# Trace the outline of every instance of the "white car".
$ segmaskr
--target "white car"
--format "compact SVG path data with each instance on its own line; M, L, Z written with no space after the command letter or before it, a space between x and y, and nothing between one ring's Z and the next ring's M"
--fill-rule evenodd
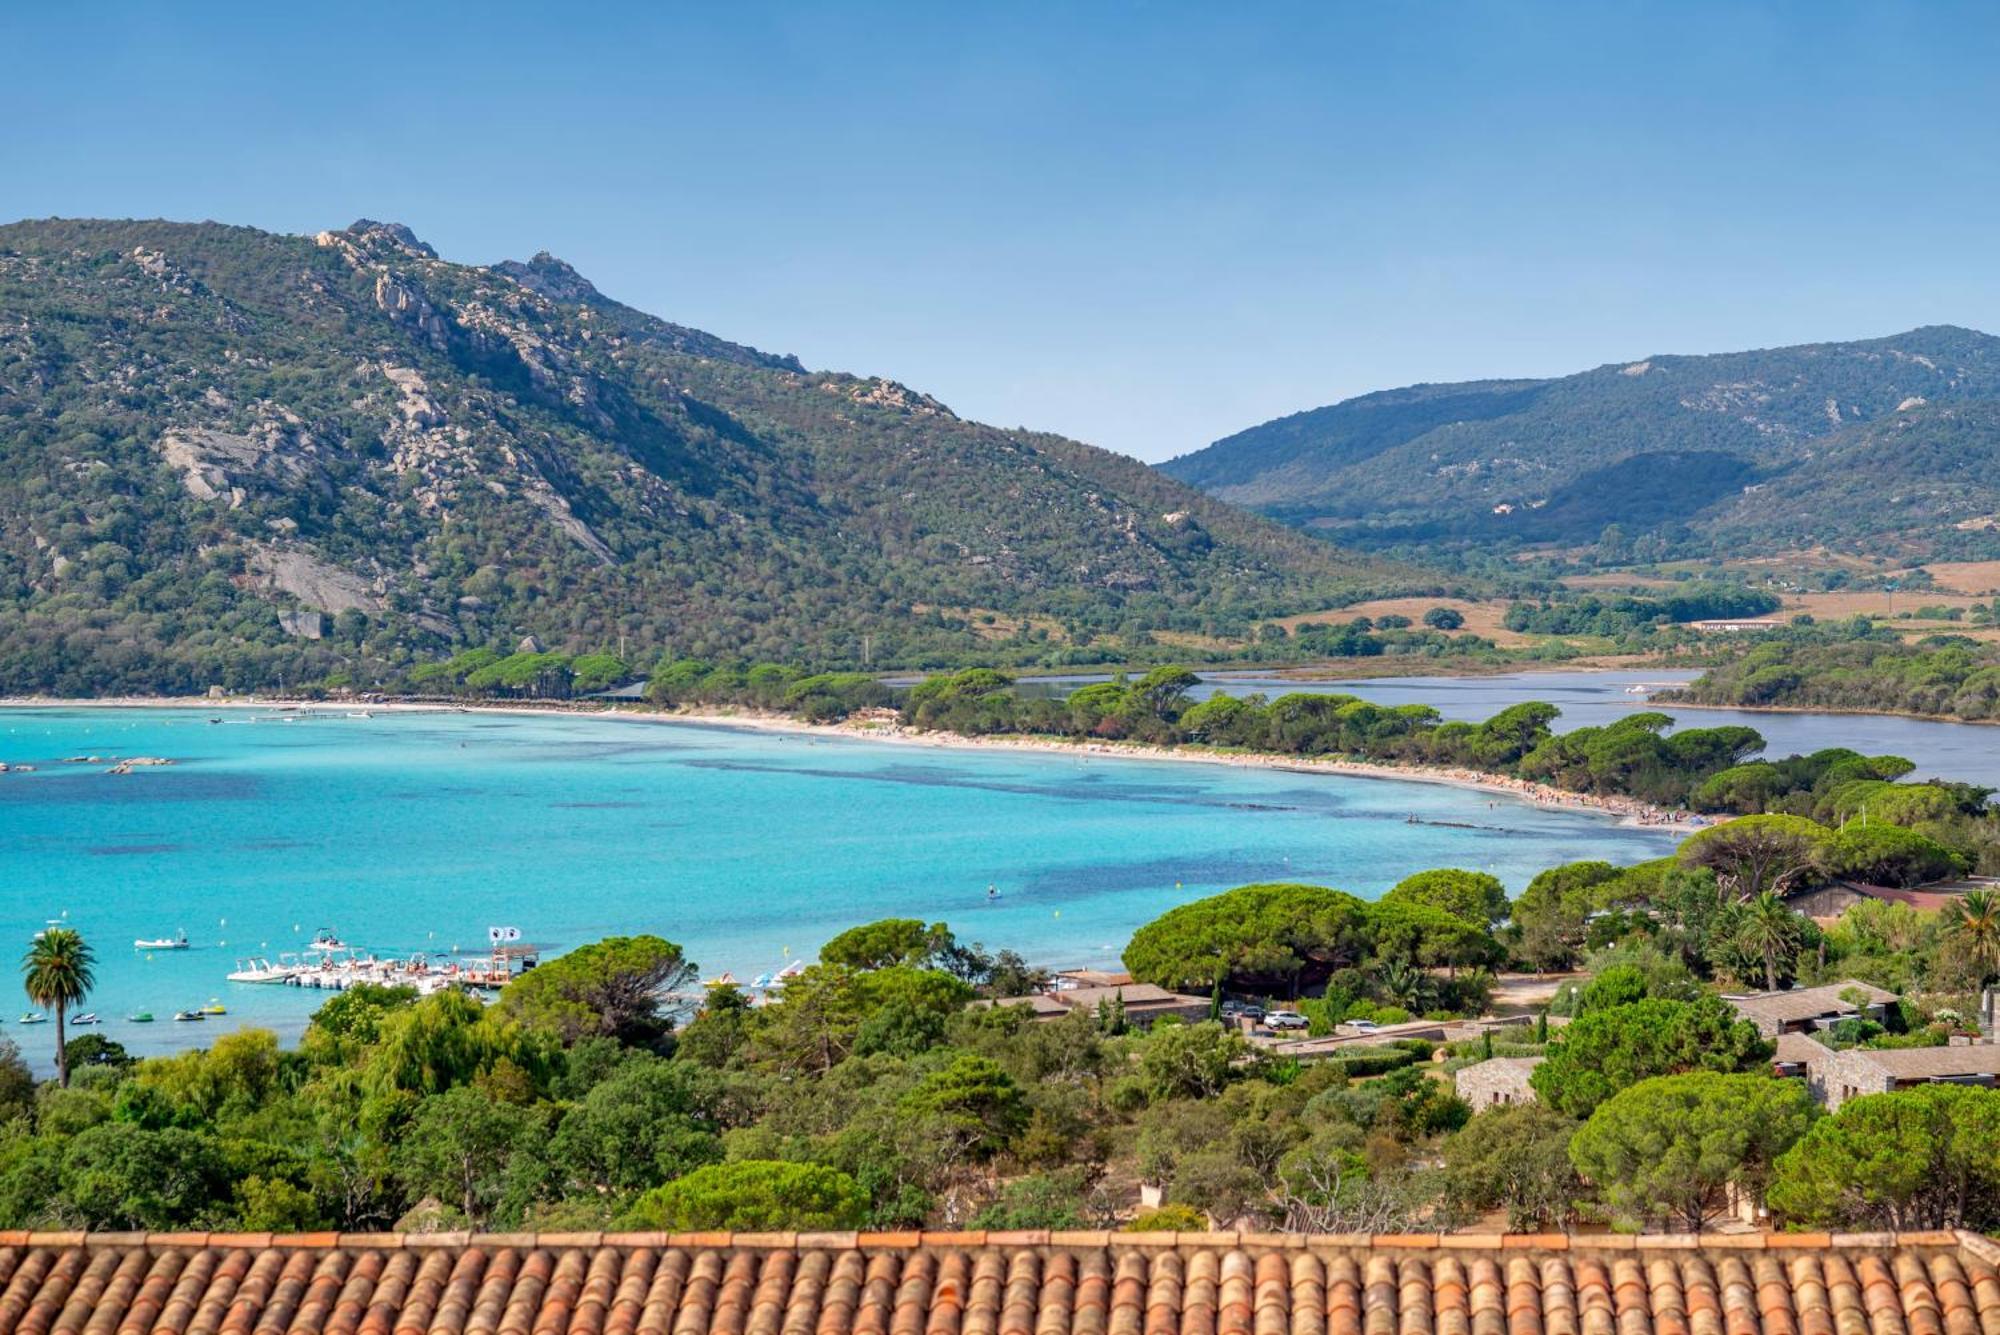
M1343 1022L1348 1028L1359 1034L1368 1034L1377 1032L1380 1026L1376 1022L1368 1020L1351 1020Z
M1267 1013L1264 1018L1264 1025L1273 1030L1305 1029L1310 1027L1310 1021L1304 1016L1295 1012L1275 1010Z

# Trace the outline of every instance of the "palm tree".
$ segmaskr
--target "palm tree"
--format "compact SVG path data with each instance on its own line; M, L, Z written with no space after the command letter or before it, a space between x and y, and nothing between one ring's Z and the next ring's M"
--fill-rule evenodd
M1382 992L1404 1008L1413 1012L1423 1011L1433 989L1433 978L1424 971L1400 959L1392 960L1378 971L1377 980Z
M23 959L24 988L28 997L36 1006L54 1010L59 1085L66 1088L70 1082L64 1035L67 1009L82 1002L94 985L93 952L79 932L70 928L51 927L38 936Z
M1983 966L1982 980L2000 972L2000 892L1982 889L1965 892L1954 904L1954 915L1949 925L1950 932L1967 946L1969 953Z
M1776 895L1766 890L1741 905L1737 939L1742 949L1763 960L1767 990L1776 992L1778 985L1777 963L1781 955L1788 958L1796 954L1801 934L1799 917Z

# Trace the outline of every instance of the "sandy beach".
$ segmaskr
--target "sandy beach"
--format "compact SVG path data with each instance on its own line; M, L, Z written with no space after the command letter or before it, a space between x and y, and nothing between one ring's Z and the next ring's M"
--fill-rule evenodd
M526 704L407 700L365 703L282 700L256 697L227 698L119 697L80 699L0 698L0 708L168 708L198 710L277 710L336 715L355 713L480 713L527 716L556 714L648 724L739 728L814 738L861 740L942 750L995 750L1077 756L1094 759L1225 765L1369 779L1440 784L1483 792L1544 807L1602 815L1626 826L1694 830L1711 822L1628 798L1579 794L1534 782L1457 767L1360 761L1351 759L1221 750L1193 745L1173 746L1018 735L975 736L914 730L903 726L890 711L876 711L833 724L811 724L786 715L753 711L670 711L624 705Z

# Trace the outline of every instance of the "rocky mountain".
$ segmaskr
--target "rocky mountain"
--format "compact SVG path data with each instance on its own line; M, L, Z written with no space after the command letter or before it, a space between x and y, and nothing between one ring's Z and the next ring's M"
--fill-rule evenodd
M1165 472L1225 499L1360 545L1453 541L1470 545L1595 542L1616 524L1614 540L1635 542L1643 554L1774 551L1796 546L1858 544L1906 555L1986 554L2000 551L2000 410L2000 339L1960 327L1929 327L1882 339L1706 356L1659 356L1556 379L1422 385L1365 396L1265 423L1162 466Z
M1059 660L1130 651L1158 632L1246 634L1262 616L1320 608L1384 582L1382 569L1220 503L1135 462L1076 442L963 421L936 399L886 379L823 372L625 307L551 255L481 268L444 261L404 226L366 221L308 238L202 223L43 221L0 227L0 689L93 692L350 678L360 684L466 646L513 647L523 636L565 650L762 656L823 664Z

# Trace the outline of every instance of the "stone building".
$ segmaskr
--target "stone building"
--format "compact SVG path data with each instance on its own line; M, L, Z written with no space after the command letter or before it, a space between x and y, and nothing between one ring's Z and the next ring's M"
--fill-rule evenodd
M1036 1019L1057 1019L1073 1011L1082 1010L1093 1014L1115 1002L1121 1003L1126 1023L1136 1028L1147 1028L1161 1016L1172 1016L1192 1022L1207 1019L1211 1006L1211 998L1170 992L1153 984L1127 983L1121 985L1062 988L1026 996L971 1003L975 1007L985 1005L1009 1006L1024 1005L1031 1009Z
M2000 1081L2000 1044L1968 1043L1941 1047L1825 1050L1825 1054L1810 1063L1807 1077L1815 1094L1831 1112L1853 1097L1913 1088L1928 1083L1958 1083L1993 1089Z
M1724 997L1743 1019L1750 1020L1767 1039L1786 1033L1812 1033L1848 1018L1864 1018L1880 1022L1887 1006L1897 1000L1896 994L1852 979L1826 985Z
M1534 1057L1496 1057L1462 1068L1454 1076L1456 1094L1477 1112L1497 1106L1534 1102L1537 1097L1530 1083L1531 1074L1545 1058Z

